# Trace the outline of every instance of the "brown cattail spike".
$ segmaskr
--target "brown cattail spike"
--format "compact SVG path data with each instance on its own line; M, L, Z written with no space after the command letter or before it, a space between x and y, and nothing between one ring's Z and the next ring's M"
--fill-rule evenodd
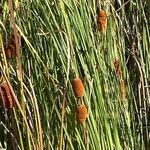
M14 104L14 101L9 87L6 81L5 81L1 83L0 86L1 94L2 102L3 106L7 108L8 109L12 109Z
M16 55L16 51L14 47L12 45L8 45L10 46L4 48L6 57L7 59L11 59L12 57Z
M11 59L12 57L16 56L16 48L15 37L16 36L12 35L11 39L8 45L4 45L5 54L7 59ZM19 44L20 46L20 36L21 35L17 34Z
M74 93L77 98L82 97L84 96L85 92L84 86L81 79L77 77L74 79L73 80L72 85Z
M106 12L104 10L100 10L98 16L98 24L101 32L104 34L106 29L107 17Z
M117 76L121 76L122 74L120 62L117 58L114 63L115 71Z
M125 84L124 80L121 80L121 100L124 101L126 97L126 91Z
M88 111L85 105L80 105L79 107L78 105L77 112L77 118L80 123L84 123L86 120L88 115Z

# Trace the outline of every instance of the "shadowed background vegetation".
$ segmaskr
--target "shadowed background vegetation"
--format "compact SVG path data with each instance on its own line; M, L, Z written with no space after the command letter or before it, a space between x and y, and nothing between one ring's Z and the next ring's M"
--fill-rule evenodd
M0 119L0 134L1 148L7 149L36 150L53 150L57 149L76 150L117 150L132 149L141 150L149 148L149 127L150 113L149 109L150 105L150 80L149 76L150 72L150 18L150 4L149 0L130 0L126 1L104 0L103 1L89 0L14 0L11 6L11 0L1 0L0 7L0 73L1 83L0 94L1 98ZM71 83L75 77L80 77L84 83L85 93L82 98L77 98L74 93ZM77 109L82 103L88 108L88 115L85 123L80 123L77 118ZM99 28L99 14L100 10L106 11L107 25L104 32L101 32ZM3 85L4 81L9 88L11 95L3 95ZM13 108L10 108L10 96L14 102ZM2 104L9 99L9 104L7 108Z

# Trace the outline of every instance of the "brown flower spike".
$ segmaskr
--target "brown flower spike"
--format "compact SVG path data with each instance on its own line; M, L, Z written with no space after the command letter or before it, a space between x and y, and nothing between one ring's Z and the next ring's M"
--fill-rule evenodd
M77 112L77 117L78 121L82 124L86 121L88 115L88 111L85 105L80 105L79 107L78 105Z
M120 62L120 60L116 59L114 63L115 71L117 76L121 76L122 74Z
M11 59L12 57L16 55L16 51L14 47L12 45L8 45L10 46L4 48L6 57L7 59Z
M9 45L4 45L5 54L7 59L11 59L12 57L16 56L16 48L15 37L13 34L9 43ZM20 46L20 37L19 33L17 35L19 44Z
M9 87L6 81L5 81L1 83L0 86L1 94L1 98L3 106L7 108L8 109L12 109L14 104L14 101Z
M98 24L101 32L104 34L106 29L107 17L106 12L104 10L100 10L98 16Z
M85 93L84 85L83 84L81 79L77 77L73 79L72 85L74 93L77 98L83 97Z

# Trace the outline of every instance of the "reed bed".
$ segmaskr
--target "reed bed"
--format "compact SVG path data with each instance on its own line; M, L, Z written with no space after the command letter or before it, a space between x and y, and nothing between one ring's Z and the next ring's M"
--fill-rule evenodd
M0 109L0 149L17 150L66 150L128 150L133 149L140 150L149 149L149 131L150 113L149 109L150 105L150 80L149 76L150 72L150 18L150 4L149 0L126 0L122 1L118 0L104 0L106 1L93 0L89 1L85 0L20 0L22 1L14 0L1 0L0 5Z

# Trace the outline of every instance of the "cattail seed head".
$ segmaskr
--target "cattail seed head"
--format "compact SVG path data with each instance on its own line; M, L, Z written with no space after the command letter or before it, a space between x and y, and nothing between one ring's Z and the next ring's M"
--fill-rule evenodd
M7 59L10 59L14 57L15 55L16 57L16 46L15 37L13 34L12 36L9 43L7 44L9 45L5 45L4 43L4 48L5 54ZM21 43L20 40L20 36L18 32L17 35L18 43L19 47Z
M84 123L86 120L88 115L88 111L86 106L84 105L80 105L79 107L78 105L77 112L77 118L80 123Z
M106 12L104 10L100 10L99 14L101 18L102 17L105 17L106 19Z
M105 33L107 20L107 16L105 11L104 10L100 10L98 16L98 21L97 21L101 32L104 33Z
M121 76L122 74L120 62L120 60L116 59L114 63L115 71L117 76Z
M0 93L1 97L3 106L7 108L8 109L12 109L14 104L14 101L9 87L6 81L5 81L0 84L1 95Z
M9 45L6 49L6 47L4 48L6 57L8 59L10 59L16 55L16 51L14 47L10 45L10 47Z
M85 92L84 86L81 79L77 77L73 79L72 85L74 93L77 98L82 97L84 96Z

